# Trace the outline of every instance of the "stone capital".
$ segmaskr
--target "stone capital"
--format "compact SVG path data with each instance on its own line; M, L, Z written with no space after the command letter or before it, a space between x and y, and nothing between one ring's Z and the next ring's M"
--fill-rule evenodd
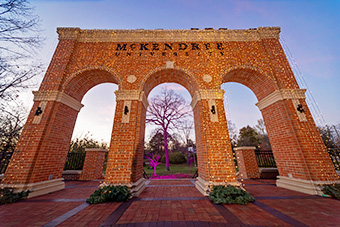
M306 89L281 89L273 92L264 98L262 99L255 105L261 110L273 104L278 101L288 99L305 99L305 95Z
M76 111L80 111L80 110L83 106L83 104L70 96L62 92L58 91L32 91L33 95L34 93L34 97L33 101L53 101L60 102L76 110Z
M202 100L203 99L211 100L222 99L222 100L224 99L224 95L225 91L221 89L207 89L205 90L201 89L197 91L195 91L195 92L190 105L191 105L194 110L195 105L196 107L197 102Z
M145 94L144 91L136 90L117 90L116 92L115 90L116 97L116 101L123 100L125 101L130 100L134 100L141 101L146 109L148 109L147 108L149 104L148 102Z

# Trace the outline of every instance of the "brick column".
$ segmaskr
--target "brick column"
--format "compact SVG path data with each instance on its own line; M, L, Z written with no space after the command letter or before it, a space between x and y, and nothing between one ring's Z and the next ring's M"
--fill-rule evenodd
M254 150L256 149L256 147L248 146L246 147L238 147L234 148L234 150L236 154L239 172L240 175L242 179L256 178L260 178L260 174Z
M272 147L277 166L280 176L278 176L277 185L278 186L310 194L321 194L320 185L325 184L340 182L323 142L306 103L304 94L306 90L300 89L283 89L277 90L261 100L256 104L262 112Z
M116 90L116 99L117 103L112 134L105 178L105 184L120 185L127 185L134 196L138 196L142 192L145 187L145 180L142 175L144 148L145 114L148 103L143 91L135 90Z
M79 178L79 180L83 180L85 181L104 178L103 177L103 169L105 157L105 153L108 151L106 149L98 148L87 148L85 149L86 153L85 160L84 162L83 169Z
M223 185L230 184L237 185L239 184L236 179L236 171L232 152L224 109L223 102L224 91L219 89L214 90L200 90L195 92L191 105L192 105L194 113L196 138L197 144L197 152L199 176L196 182L196 188L204 195L208 195L212 185Z
M62 176L63 168L77 115L82 106L80 102L67 94L59 90L64 78L66 69L74 48L80 29L61 28L57 30L59 37L59 42L38 92L34 92L34 103L26 122L9 165L2 181L2 186L15 188L19 190L31 190L30 197L48 193L65 188Z
M64 93L56 91L40 91L34 93L34 104L29 115L9 165L5 173L2 186L17 188L19 190L31 190L30 197L48 193L64 188L64 184L62 174L73 130L77 115L82 105L81 103ZM37 113L38 107L41 111L40 115Z

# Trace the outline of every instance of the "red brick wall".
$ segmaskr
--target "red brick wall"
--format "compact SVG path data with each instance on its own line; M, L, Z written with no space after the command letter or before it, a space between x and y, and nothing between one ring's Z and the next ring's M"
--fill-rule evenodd
M87 149L86 150L86 154L84 163L82 171L80 175L79 180L87 180L102 179L103 177L103 169L105 157L106 150L104 149L95 149L89 148Z
M243 179L254 178L260 178L260 173L257 162L254 149L256 148L254 147L236 147L238 148L234 148L236 154L238 165L240 177Z
M184 86L192 95L201 89L219 89L223 82L237 82L249 87L260 101L274 91L280 89L297 89L298 86L278 39L263 39L259 41L237 41L222 42L224 49L194 50L179 52L172 50L149 52L136 49L129 55L122 51L116 51L116 43L106 42L78 42L74 40L60 40L40 88L41 91L61 91L80 101L86 92L95 85L106 82L118 84L120 90L136 90L145 91L146 95L157 85L166 82L175 82ZM10 165L6 171L4 183L26 183L44 181L51 175L55 178L61 177L63 167L77 114L75 110L59 102L49 101L40 123L33 126L34 112L39 102L34 103L21 137ZM308 109L303 99L299 101L304 105L308 121L300 122L297 118L295 109L290 100L283 100L275 103L262 110L262 112L269 135L280 174L284 176L291 172L295 178L319 180L333 180L337 178ZM143 150L145 127L145 110L141 101L133 100L131 106L130 123L121 123L124 100L117 102L105 182L111 183L132 183L142 177ZM215 182L236 181L235 172L222 100L215 100L219 118L218 122L210 122L208 101L204 99L197 103L194 112L199 174L204 180ZM138 79L132 83L127 82L128 75L135 75ZM165 67L167 61L174 61L174 68L170 69ZM207 74L213 77L210 82L205 82L202 78ZM195 42L203 47L206 42Z

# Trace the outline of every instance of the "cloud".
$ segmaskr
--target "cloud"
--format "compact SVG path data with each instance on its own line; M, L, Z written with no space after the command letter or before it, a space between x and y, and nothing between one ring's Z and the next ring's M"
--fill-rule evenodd
M239 14L247 12L254 12L262 15L266 13L266 11L261 7L255 5L251 2L247 1L237 1L235 5L233 10L235 14Z
M166 88L170 90L179 91L186 91L187 89L181 85L172 83L170 84L165 85Z

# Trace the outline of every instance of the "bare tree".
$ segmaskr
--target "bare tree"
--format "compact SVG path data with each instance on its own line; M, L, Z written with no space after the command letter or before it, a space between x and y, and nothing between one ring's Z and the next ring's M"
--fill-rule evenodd
M24 123L24 119L25 119L27 114L25 113L27 112L21 104L20 108L18 104L18 107L12 108L8 108L4 111L0 111L0 153L12 153L14 150L17 143L23 127Z
M232 147L235 147L237 143L238 138L237 137L237 130L235 124L230 120L227 121L227 122L229 134L230 140Z
M179 131L183 141L187 148L188 147L192 144L189 143L191 142L190 137L192 131L194 127L194 122L192 121L184 121L183 124L178 127L178 131Z
M15 99L19 90L28 86L27 82L42 71L40 64L33 63L32 56L41 45L43 40L39 35L39 18L33 14L33 9L26 0L2 0L0 3L0 100L5 101L9 101ZM3 103L0 107L4 109Z
M169 90L165 87L160 93L160 94L154 97L150 100L150 104L147 111L146 120L147 123L152 124L159 126L163 132L164 144L165 155L166 161L166 170L170 172L169 161L168 136L168 131L181 125L187 120L186 118L191 115L191 110L189 105L185 101L183 97L177 94L173 90Z
M254 129L257 131L260 142L259 147L260 145L261 150L271 150L271 145L269 139L263 119L259 119L257 122L259 123L256 125L255 125Z

